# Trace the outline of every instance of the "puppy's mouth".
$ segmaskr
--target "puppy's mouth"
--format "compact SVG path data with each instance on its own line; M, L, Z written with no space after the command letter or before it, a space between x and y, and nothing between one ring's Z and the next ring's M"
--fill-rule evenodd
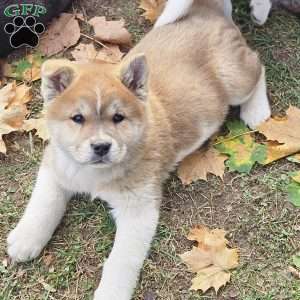
M103 159L97 159L99 160L95 160L91 162L90 163L90 164L94 165L101 164L109 163Z

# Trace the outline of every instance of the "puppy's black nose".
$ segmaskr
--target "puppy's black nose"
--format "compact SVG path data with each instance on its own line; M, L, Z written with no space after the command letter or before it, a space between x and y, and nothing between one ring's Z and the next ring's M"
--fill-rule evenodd
M93 149L95 154L99 156L103 156L107 154L109 151L111 147L111 143L98 143L96 144L91 144L92 149Z

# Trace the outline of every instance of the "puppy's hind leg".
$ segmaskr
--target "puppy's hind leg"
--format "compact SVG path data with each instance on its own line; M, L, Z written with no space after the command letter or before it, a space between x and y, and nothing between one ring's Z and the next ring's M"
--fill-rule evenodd
M166 5L161 15L156 22L154 26L155 27L157 27L172 23L188 14L189 11L194 1L195 0L168 0Z
M269 118L271 115L271 111L268 99L267 92L265 74L265 69L266 68L262 67L261 75L257 84L253 92L246 102L241 104L241 108L240 117L249 127L253 129Z
M271 0L251 0L250 4L251 10L251 15L252 19L255 23L259 25L263 25L267 20L272 7L272 5Z

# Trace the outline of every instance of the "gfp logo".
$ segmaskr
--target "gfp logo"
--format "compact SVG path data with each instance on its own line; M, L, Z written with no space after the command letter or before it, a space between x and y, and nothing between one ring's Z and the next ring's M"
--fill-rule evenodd
M18 48L24 45L28 46L33 48L37 46L39 42L39 34L43 33L45 29L44 24L36 22L35 17L39 17L47 12L46 8L44 6L31 4L14 4L9 6L5 8L4 13L5 17L14 17L11 23L7 23L4 27L5 32L10 35L10 43L13 48Z

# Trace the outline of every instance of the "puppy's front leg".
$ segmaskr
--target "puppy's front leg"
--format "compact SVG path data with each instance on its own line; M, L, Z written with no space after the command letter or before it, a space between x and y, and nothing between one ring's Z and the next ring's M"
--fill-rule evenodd
M143 199L136 199L137 195L132 199L123 199L121 208L115 208L113 212L116 219L117 230L114 245L111 253L104 265L102 279L96 292L94 300L130 300L134 291L144 259L145 259L150 248L151 242L155 233L158 222L159 214L159 200L155 197L146 201Z
M49 168L44 162L41 166L38 175L37 181L35 187L28 205L23 216L14 230L9 235L7 239L9 256L15 261L21 262L30 260L38 256L51 237L55 229L59 223L65 211L66 205L70 195L59 186L56 182L54 176Z

